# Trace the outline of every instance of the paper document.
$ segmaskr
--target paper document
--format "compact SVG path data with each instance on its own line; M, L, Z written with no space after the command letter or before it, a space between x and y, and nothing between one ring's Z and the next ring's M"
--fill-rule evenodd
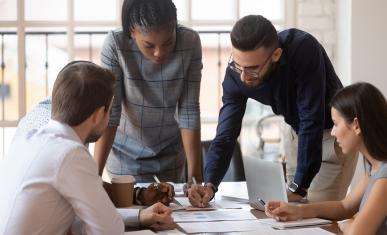
M175 197L175 199L183 208L176 206L172 205L170 206L173 210L184 209L190 211L204 211L208 210L225 209L240 209L242 208L240 204L231 202L226 202L222 201L222 203L210 202L208 207L203 208L193 207L190 203L188 198L186 197Z
M282 229L298 227L308 226L317 225L315 226L321 225L328 224L332 223L332 221L318 218L313 218L300 220L294 221L281 222L271 218L266 218L268 219L259 219L258 221L262 223L267 224L275 228Z
M195 222L208 221L206 222L213 221L221 221L244 220L257 220L257 219L250 211L238 210L229 210L225 211L206 211L184 212L173 212L172 215L173 218L176 223L183 222Z
M133 234L134 235L134 234L139 235L152 235L157 234L150 230L138 230L140 231L135 231L125 232L124 235L129 235Z
M178 223L178 226L182 228L186 233L215 233L238 232L244 232L240 234L249 235L255 235L259 234L270 235L326 235L332 235L334 234L319 228L304 228L300 229L278 230L274 229L270 226L261 223L256 220L246 220L244 221L226 221L208 222L182 223Z
M234 232L253 231L257 234L262 234L269 235L274 229L267 225L260 223L256 220L244 220L242 221L224 221L212 222L178 223L178 227L179 226L187 233L213 233ZM259 233L256 232L259 231Z
M226 195L222 195L222 199L233 201L245 203L249 203L249 200L247 196L240 196Z
M273 229L272 231L268 230L266 230L263 232L262 233L259 229L259 232L255 231L251 231L243 232L240 234L247 235L255 235L259 234L270 235L335 235L335 234L320 228L316 227L312 228L305 228L291 229L281 230Z
M182 235L187 234L182 232L177 229L172 229L174 230L165 230L157 231L157 234L162 235Z

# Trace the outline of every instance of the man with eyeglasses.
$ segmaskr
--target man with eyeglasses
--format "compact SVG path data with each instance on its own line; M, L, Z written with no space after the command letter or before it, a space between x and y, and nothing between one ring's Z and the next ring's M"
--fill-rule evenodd
M206 206L208 201L212 199L229 166L234 147L239 136L248 98L270 106L275 114L284 116L285 122L291 126L287 135L291 137L285 141L285 152L287 159L287 170L296 169L295 172L288 172L288 201L298 201L306 197L309 201L338 200L344 198L353 175L357 160L357 153L350 156L344 156L334 138L330 136L330 130L333 125L330 115L330 99L342 85L323 47L312 35L297 29L290 29L277 33L275 28L271 22L262 16L256 15L249 15L239 20L234 26L231 33L232 51L223 84L223 106L220 112L216 136L208 150L204 176L205 186L193 185L188 190L189 199L192 205L200 207Z

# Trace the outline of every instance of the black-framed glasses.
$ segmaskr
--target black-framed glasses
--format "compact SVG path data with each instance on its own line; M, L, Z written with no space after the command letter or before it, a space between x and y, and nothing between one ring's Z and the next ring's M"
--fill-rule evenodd
M247 67L243 67L236 63L232 58L232 53L230 56L228 64L228 67L235 72L236 72L241 75L242 73L242 72L246 75L252 78L257 79L260 77L259 75L263 68L264 68L276 49L276 47L270 54L267 58L262 65L255 65Z

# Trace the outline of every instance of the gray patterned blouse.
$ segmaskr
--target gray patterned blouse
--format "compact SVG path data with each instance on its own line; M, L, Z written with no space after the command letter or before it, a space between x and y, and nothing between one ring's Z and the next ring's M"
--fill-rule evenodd
M178 26L176 45L175 49L163 64L155 64L145 58L139 50L134 40L124 35L121 29L111 31L105 40L101 54L102 65L112 71L117 77L114 97L112 114L108 126L118 126L117 133L107 163L108 172L115 174L132 174L138 182L146 182L153 181L152 175L157 174L161 180L179 182L183 180L185 156L181 141L180 128L200 129L200 113L199 100L202 64L201 42L198 33L182 26Z

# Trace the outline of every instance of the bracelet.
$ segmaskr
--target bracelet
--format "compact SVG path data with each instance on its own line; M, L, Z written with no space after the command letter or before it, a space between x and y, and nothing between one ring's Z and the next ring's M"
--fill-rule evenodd
M134 201L136 205L142 205L142 203L139 198L140 198L141 193L144 188L140 187L136 187L135 190L135 196Z

